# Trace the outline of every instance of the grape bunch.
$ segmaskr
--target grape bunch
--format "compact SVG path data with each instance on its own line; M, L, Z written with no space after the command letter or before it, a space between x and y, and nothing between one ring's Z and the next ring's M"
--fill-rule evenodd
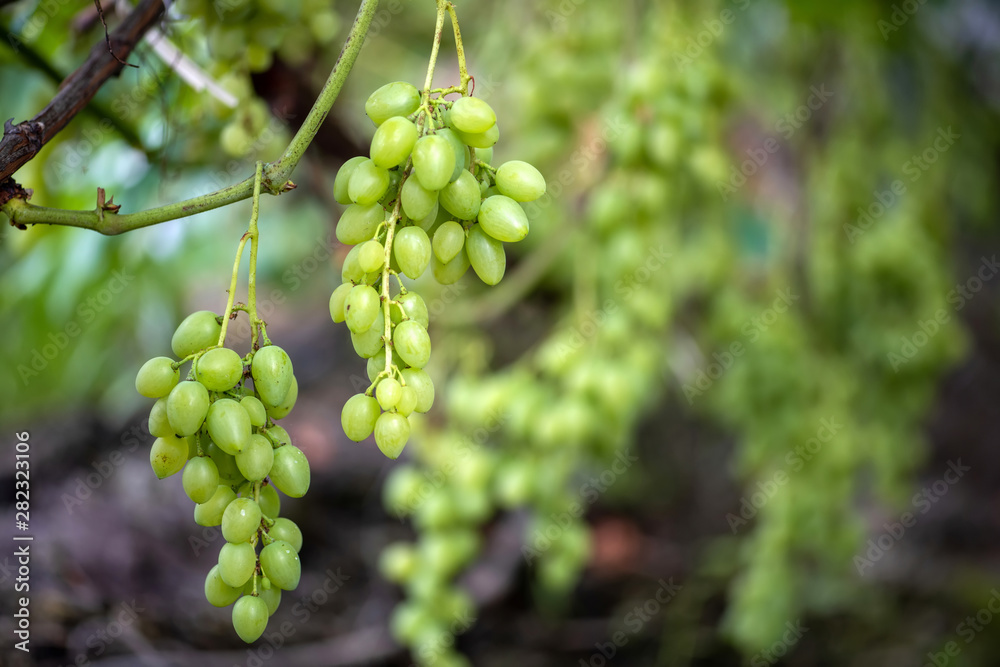
M274 344L265 344L243 357L223 344L223 318L208 310L190 314L176 329L170 344L177 359L161 356L146 361L136 376L136 390L143 396L156 399L149 416L149 431L155 438L149 457L154 472L160 480L182 471L183 491L195 503L194 518L199 526L220 526L226 542L205 581L205 595L211 605L223 607L233 604L232 621L237 634L249 644L259 638L280 602L282 590L294 590L299 583L302 535L295 523L279 516L280 500L277 490L292 498L303 497L310 484L310 466L303 452L292 444L286 430L274 422L287 416L295 404L299 390L288 353ZM180 370L190 361L186 380L180 381Z
M484 284L496 285L504 275L507 260L503 243L519 242L527 236L530 224L521 203L533 201L545 193L546 183L539 171L526 162L508 161L496 168L491 163L499 132L494 110L482 100L464 95L453 101L444 97L458 89L438 89L436 97L405 82L392 82L376 90L365 103L366 114L378 126L371 143L370 155L351 158L340 168L334 183L334 199L347 207L338 222L336 232L339 242L354 246L343 261L342 284L333 291L329 309L334 323L346 322L357 355L368 360L369 389L350 398L342 410L342 425L348 438L360 442L374 433L376 444L385 455L396 460L410 436L409 415L429 411L434 399L434 384L424 369L431 354L428 309L421 295L407 289L400 275L416 280L429 268L437 282L446 285L456 283L471 267ZM398 293L392 294L392 277L398 285Z

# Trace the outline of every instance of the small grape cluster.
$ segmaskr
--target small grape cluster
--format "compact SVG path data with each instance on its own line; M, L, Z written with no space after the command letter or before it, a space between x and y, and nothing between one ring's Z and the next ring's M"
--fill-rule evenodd
M194 521L203 526L220 526L226 542L205 581L205 596L212 605L222 607L235 603L231 620L238 635L249 644L260 637L279 604L282 590L294 590L299 583L302 535L295 523L279 516L280 499L276 489L293 498L304 496L310 484L310 467L303 451L291 444L287 431L273 422L287 416L297 400L298 388L288 353L269 343L243 357L224 345L223 318L208 310L190 314L176 329L170 344L178 360L162 356L147 360L136 376L136 389L142 396L157 399L149 414L149 431L156 438L149 454L153 471L160 480L181 471L184 491L195 504ZM181 366L191 361L187 379L180 382ZM253 382L253 388L243 385L248 376Z
M464 91L455 88L421 92L408 82L392 82L376 90L365 103L366 113L376 126L369 157L357 156L344 163L334 181L334 199L347 207L337 224L336 236L343 243L354 246L344 260L341 285L331 294L330 309L333 322L346 322L356 352L368 361L369 390L349 398L342 411L342 425L348 438L359 442L374 433L377 447L392 460L398 457L410 436L409 414L429 411L434 399L434 384L424 369L431 355L427 305L419 295L407 290L399 274L417 280L430 266L435 280L444 285L455 283L471 268L484 283L495 286L504 275L507 261L503 242L518 242L528 235L529 223L521 204L543 196L546 186L544 178L532 165L519 161L506 162L496 169L490 164L499 133L495 111L483 100L464 95L453 102L444 95ZM393 275L400 289L394 298L390 290Z

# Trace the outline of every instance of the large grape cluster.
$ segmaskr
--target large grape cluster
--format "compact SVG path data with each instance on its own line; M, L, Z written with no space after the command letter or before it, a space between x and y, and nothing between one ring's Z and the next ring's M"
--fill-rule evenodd
M378 89L368 99L364 109L377 128L371 143L370 157L353 157L340 168L334 183L335 201L346 206L335 231L340 242L354 246L343 261L342 284L331 293L330 312L334 322L346 322L357 355L368 360L369 389L350 398L342 410L342 425L348 438L359 442L374 434L379 449L392 460L398 457L408 440L411 428L408 418L414 412L428 412L434 400L434 384L424 369L431 354L428 308L422 297L406 288L400 275L416 280L430 267L437 282L447 285L457 282L471 267L484 284L496 285L504 275L507 261L503 242L520 242L529 232L529 223L521 204L543 196L547 184L541 174L526 162L509 161L496 168L491 165L493 148L499 137L495 112L486 102L466 95L452 101L404 82L392 82ZM394 295L392 278L399 286Z
M288 354L276 345L266 344L244 356L222 345L222 318L209 310L190 314L176 330L170 343L176 359L163 356L147 360L136 376L136 390L145 397L157 399L149 414L149 431L156 438L149 454L154 473L161 479L183 471L183 490L195 504L194 519L201 526L220 526L226 542L205 581L205 596L212 605L222 607L233 604L232 621L237 634L248 643L260 637L279 604L282 590L294 590L299 583L302 534L294 522L279 516L280 499L276 489L293 498L304 496L310 484L310 467L304 453L292 444L286 430L274 422L287 416L297 400L298 386ZM186 380L180 381L181 368L190 363Z

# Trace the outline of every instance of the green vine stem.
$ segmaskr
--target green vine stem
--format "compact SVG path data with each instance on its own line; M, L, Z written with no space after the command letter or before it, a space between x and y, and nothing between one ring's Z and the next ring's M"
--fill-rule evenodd
M256 177L249 177L242 182L202 196L129 214L115 213L100 205L92 211L78 211L35 206L20 198L13 198L0 208L10 219L12 225L50 224L88 229L107 235L115 235L226 206L252 197ZM263 166L262 187L271 194L277 195L295 188L289 178L326 118L355 63L378 7L378 0L363 0L351 29L336 63L307 117L280 158Z
M464 97L468 95L468 87L471 77L468 73L467 68L465 54L455 7L452 2L446 2L447 10L450 16L453 28L456 46L457 57L460 74L460 91Z
M238 246L234 263L230 286L228 293L227 303L223 318L219 339L217 346L220 347L224 346L226 336L229 323L233 312L239 269L244 248L249 237L249 232L245 232L242 236Z
M256 272L258 241L259 237L258 228L259 203L262 181L263 163L258 161L255 177L251 217L248 229L251 244L248 285L248 302L251 336L251 350L257 349L258 327L265 344L269 344L265 325L258 315L256 305Z

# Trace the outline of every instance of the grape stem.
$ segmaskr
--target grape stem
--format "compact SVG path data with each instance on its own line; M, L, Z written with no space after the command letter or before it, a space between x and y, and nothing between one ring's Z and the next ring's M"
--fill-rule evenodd
M245 232L242 236L238 246L231 279L226 308L224 312L224 317L219 337L218 346L220 347L224 345L228 327L233 310L239 269L244 248L249 237L249 232Z
M381 295L384 318L384 344L386 360L385 367L385 372L392 376L391 365L392 354L391 349L391 308L392 302L390 292L390 277L391 271L390 264L392 253L392 245L396 223L399 218L401 203L401 197L397 197L393 210L387 222L386 231L386 238L384 246L384 262L382 273ZM406 179L409 176L411 165L409 160L400 182L400 192Z
M250 321L251 339L251 350L257 349L258 327L265 345L270 344L266 331L265 323L258 316L256 305L256 271L259 234L258 229L259 203L262 181L263 163L258 160L255 178L252 209L248 232L251 242L248 287L248 309Z
M468 88L471 77L468 73L467 68L464 48L459 26L456 10L452 2L446 2L446 7L451 19L455 40L457 57L460 75L460 83L459 92L464 96L469 95Z

